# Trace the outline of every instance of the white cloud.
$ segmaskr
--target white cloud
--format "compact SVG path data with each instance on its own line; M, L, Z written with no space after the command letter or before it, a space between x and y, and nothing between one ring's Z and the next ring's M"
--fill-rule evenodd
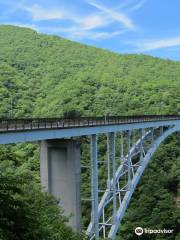
M110 17L116 21L120 22L121 23L127 28L133 30L136 28L135 25L131 19L124 14L119 12L117 12L109 8L97 3L93 0L87 0L87 3L92 6L93 6L99 10L106 14Z
M108 19L102 16L95 14L97 15L91 15L86 17L78 18L74 19L76 23L79 23L83 29L92 29L96 28L103 27L110 24L110 20L109 22Z
M59 34L64 33L64 36L74 39L90 39L97 40L111 38L118 35L122 34L128 30L134 30L136 27L132 20L123 13L107 7L97 3L93 0L84 0L89 4L95 8L90 14L79 14L71 9L71 10L63 5L60 7L53 5L49 8L45 5L35 4L25 3L27 4L22 3L18 6L15 7L25 11L31 15L32 20L32 24L28 25L20 24L15 25L22 26L28 26L39 31L48 33ZM47 26L43 27L40 21L45 21L44 20L48 21L55 20L59 20L56 27L50 26L47 21ZM120 22L121 26L111 31L105 27L113 25L114 22ZM63 26L61 20L67 20L70 26L64 27L59 26ZM141 5L134 5L134 8L137 8ZM146 0L141 0L141 4L143 2Z
M138 52L142 52L151 51L159 49L172 47L179 46L180 46L180 37L175 37L173 38L169 38L157 40L151 40L147 41L147 40L142 42L142 41L137 42L139 43L134 43L133 46L134 44L137 48L136 51Z
M117 11L122 10L120 11L126 13L124 14L130 13L136 11L142 7L147 1L148 0L127 0L122 2L113 10Z
M128 12L132 12L137 10L141 8L147 1L148 0L143 0L138 2L128 10Z
M64 20L69 20L72 22L71 27L65 27L67 28L59 27L45 27L40 28L42 32L42 28L43 29L47 32L56 33L62 33L60 32L68 33L68 37L75 39L81 39L85 38L92 39L98 39L109 38L111 34L113 37L122 31L116 31L112 33L105 32L103 31L95 32L91 31L94 30L98 28L103 28L108 25L112 23L113 21L105 16L101 13L93 13L89 15L85 16L77 16L69 11L63 11L60 9L47 9L42 7L37 4L36 4L30 7L24 6L24 10L28 11L32 16L32 19L36 22L44 20L51 20L56 19L61 20L66 19Z
M32 15L32 19L35 21L46 20L61 19L65 18L65 16L63 12L64 11L53 9L46 9L41 7L37 4L33 4L35 5L28 7L24 7L24 9L30 13Z
M67 11L60 9L49 9L42 7L37 4L36 4L32 6L24 6L24 10L28 11L31 15L33 20L35 21L50 20L55 20L55 19L59 20L63 20L63 19L72 21L74 24L78 24L80 28L87 29L91 29L101 27L108 25L111 21L101 14L93 14L85 16L77 16L69 11Z
M89 39L98 41L99 40L111 38L114 36L120 35L124 33L124 31L120 31L108 32L100 32L84 31L75 31L70 33L69 38L74 39L80 39L78 40L82 39L87 38Z

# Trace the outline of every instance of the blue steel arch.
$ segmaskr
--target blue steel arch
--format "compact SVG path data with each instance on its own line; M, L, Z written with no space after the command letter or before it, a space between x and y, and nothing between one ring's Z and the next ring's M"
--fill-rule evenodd
M169 126L168 127L166 131L162 131L160 136L155 140L141 160L141 162L137 169L131 182L130 183L130 188L126 190L125 196L124 196L120 205L119 209L116 210L115 216L112 217L116 220L112 220L112 224L108 224L108 221L100 224L99 227L99 233L104 231L104 236L103 234L101 235L105 238L111 239L115 239L116 235L117 232L120 226L121 220L122 220L129 203L131 199L133 193L146 167L161 143L170 135L176 132L180 131L180 122L178 121L175 125ZM113 199L111 191L107 188L102 197L100 202L98 206L98 220L102 217L104 209L110 202L110 200L113 205ZM86 234L91 238L89 239L98 239L99 237L100 236L96 236L96 232L93 228L93 223L92 220L88 227ZM136 150L136 149L141 143L140 138L136 143L136 145L132 147L126 157L126 162L127 164L129 157L130 159L132 154L133 155ZM116 184L121 177L123 173L123 165L120 165L117 170L115 174L115 180ZM143 141L148 137L152 135L152 131L148 130L142 138L142 142ZM113 183L114 179L112 178L110 183L112 188L113 188ZM109 228L109 232L108 230L106 234L105 227Z
M177 131L177 127L173 127L164 132L154 143L150 149L148 151L144 157L142 161L142 165L139 166L133 179L132 180L130 191L127 192L123 200L122 206L117 212L117 217L116 215L117 220L117 224L114 224L111 229L108 235L108 238L113 239L114 239L117 231L119 227L121 221L127 208L130 201L132 195L143 173L149 162L153 156L155 152L158 148L159 146L168 136Z

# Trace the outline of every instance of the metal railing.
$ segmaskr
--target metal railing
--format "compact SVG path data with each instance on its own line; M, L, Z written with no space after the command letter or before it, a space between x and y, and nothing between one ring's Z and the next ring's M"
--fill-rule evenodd
M74 128L83 127L90 127L104 125L108 125L127 124L145 122L159 121L180 120L180 115L140 115L138 116L111 116L104 118L106 117L91 117L69 118L38 118L16 119L0 119L0 132L19 131L35 130L54 129Z

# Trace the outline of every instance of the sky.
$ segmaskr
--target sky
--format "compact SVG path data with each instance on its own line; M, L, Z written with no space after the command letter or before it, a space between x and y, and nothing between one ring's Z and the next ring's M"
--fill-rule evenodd
M76 41L90 45L103 48L120 53L147 54L167 59L171 59L180 61L180 0L68 0L10 0L0 0L0 24L8 24L31 28L43 33L57 35Z

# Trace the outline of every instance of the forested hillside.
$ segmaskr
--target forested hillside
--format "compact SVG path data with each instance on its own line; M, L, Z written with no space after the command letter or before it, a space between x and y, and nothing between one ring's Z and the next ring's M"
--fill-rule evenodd
M83 115L104 115L105 103L108 113L118 115L123 114L178 113L180 110L180 90L179 86L180 68L180 63L146 56L128 55L121 55L95 48L82 45L54 36L41 35L32 30L9 26L0 26L0 56L1 96L2 102L0 112L0 116L6 116L10 114L12 107L13 109L12 117L33 116L59 116L64 114L64 112L76 109Z
M43 35L29 29L10 26L0 26L0 117L4 118L39 117L72 115L77 116L123 115L142 114L180 114L180 62L165 60L144 55L122 55L83 45L55 36ZM64 225L64 220L58 217L55 200L40 193L39 189L39 150L37 144L20 144L6 147L0 146L0 159L1 179L11 185L2 184L2 188L13 189L6 195L0 193L5 208L0 208L0 237L4 239L80 239L80 236L73 235ZM127 240L137 239L133 233L135 226L170 228L175 229L173 236L163 236L151 235L143 239L179 239L178 230L180 223L180 210L175 200L179 194L180 166L180 139L174 134L159 150L143 177L130 205L122 227L122 239ZM16 220L20 226L24 225L24 235L26 231L30 234L33 227L36 235L20 236L16 235ZM87 143L82 143L83 160L88 162ZM39 205L47 205L47 212L39 211L39 219L35 213ZM56 217L54 222L49 220L49 214L52 207ZM12 210L20 214L18 219L10 219L12 215ZM19 206L11 209L11 202L6 201L6 197L13 201ZM29 191L28 176L31 180L31 189L34 189L33 194ZM62 232L71 234L64 238ZM89 183L83 181L85 187ZM20 183L24 179L23 187ZM28 225L20 223L25 221ZM33 222L32 218L38 220ZM61 231L59 225L63 226ZM28 224L28 220L33 224ZM50 235L55 232L53 236Z

